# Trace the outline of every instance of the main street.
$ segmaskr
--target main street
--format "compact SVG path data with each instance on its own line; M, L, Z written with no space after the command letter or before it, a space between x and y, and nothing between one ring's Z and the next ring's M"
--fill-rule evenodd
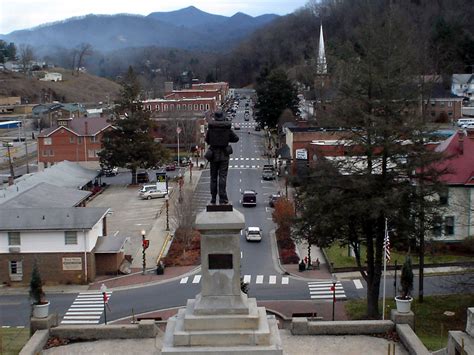
M228 194L233 205L245 215L246 226L258 226L264 231L261 243L246 242L243 232L241 237L242 263L241 275L249 285L249 296L261 301L266 300L313 300L317 310L317 303L331 302L330 280L312 280L304 279L305 273L301 273L301 277L286 275L279 265L276 246L269 233L276 227L271 219L272 210L268 205L268 196L278 191L278 183L274 181L262 181L261 177L263 165L269 162L263 155L264 149L264 133L255 131L255 122L252 117L249 121L244 121L245 100L241 100L234 122L239 124L241 129L236 131L240 138L239 142L233 145L234 153L231 158L228 179ZM200 275L198 271L189 275L185 275L156 284L135 287L127 289L111 290L107 319L111 321L160 309L185 306L187 299L195 297L200 291ZM92 323L103 322L101 295L92 296L88 293L79 294L75 293L48 293L48 298L51 302L50 311L63 316L74 307L91 307L92 311L85 312L83 321ZM27 326L29 317L29 303L27 295L5 295L0 297L0 326ZM366 298L366 285L356 273L355 280L342 280L338 283L337 296L339 300L359 298ZM453 285L448 283L452 276L425 277L425 295L449 293L454 291ZM203 209L210 200L209 189L209 170L203 172L193 197L193 205L197 210ZM241 192L249 189L255 190L257 194L257 207L241 207ZM393 279L387 277L387 297L392 298L394 294Z

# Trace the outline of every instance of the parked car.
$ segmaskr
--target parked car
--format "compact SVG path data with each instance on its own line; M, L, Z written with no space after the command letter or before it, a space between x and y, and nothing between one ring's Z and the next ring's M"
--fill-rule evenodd
M269 196L269 206L273 208L274 206L275 208L275 203L282 197L280 193L276 193Z
M270 164L266 164L263 166L262 179L265 180L274 180L276 177L274 166Z
M258 227L247 227L245 232L245 236L247 241L252 241L259 242L262 240L262 236L261 229Z
M257 193L253 190L245 190L242 194L242 206L255 206L257 205L256 198Z
M143 199L147 199L148 200L154 198L158 198L165 197L167 193L166 191L159 190L158 191L157 186L156 184L154 185L144 185L139 191L139 197Z
M110 168L103 168L102 171L103 175L105 175L107 177L116 176L118 173L118 167L112 167Z
M165 170L168 171L174 171L176 170L176 166L173 162L173 164L170 164L166 165Z

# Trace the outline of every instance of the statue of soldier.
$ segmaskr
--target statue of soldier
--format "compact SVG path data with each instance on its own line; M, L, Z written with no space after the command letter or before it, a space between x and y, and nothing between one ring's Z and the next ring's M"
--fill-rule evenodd
M205 139L206 143L209 145L209 149L206 153L205 157L210 163L210 172L211 178L210 182L211 200L211 204L216 204L216 198L218 192L219 194L219 204L228 204L228 199L226 191L226 184L229 162L229 157L233 152L232 147L228 144L238 142L239 138L231 128L231 123L226 121L222 111L216 111L214 114L214 121L209 122L208 129Z

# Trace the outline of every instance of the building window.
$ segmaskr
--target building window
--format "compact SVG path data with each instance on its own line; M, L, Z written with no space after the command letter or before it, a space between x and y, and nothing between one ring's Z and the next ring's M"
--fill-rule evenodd
M52 156L54 156L54 153L52 149L46 149L42 151L42 155L45 157Z
M443 108L445 107L445 102L440 102L440 107L444 107Z
M76 137L73 136L69 137L70 144L71 143L75 143L75 138Z
M448 107L453 107L453 102L449 101L448 103Z
M22 261L14 260L10 261L9 262L9 272L10 276L12 276L16 277L16 280L21 280L22 278L23 272Z
M430 102L432 107L435 107L436 106L436 102L434 101L432 101Z
M431 116L434 117L436 116L436 112L435 111L431 111Z
M65 234L65 245L77 245L78 243L77 236L77 232L75 231L66 231Z
M93 149L89 149L88 152L88 158L96 158L98 156L97 153L98 151Z
M83 140L83 137L78 137L77 139L77 143L80 144L82 144Z
M52 143L52 138L50 137L46 138L44 138L44 145L51 145Z
M442 189L444 190L439 193L439 199L440 205L445 206L447 206L449 203L449 198L448 189Z
M21 240L20 233L18 232L8 232L8 242L9 246L17 246L21 245Z
M179 104L177 104L177 111L180 111L181 109L181 105Z
M444 220L444 234L447 235L454 235L454 216L446 216Z
M210 109L210 105L208 104L206 104L206 110L209 110Z
M434 216L433 221L433 235L436 237L441 237L442 231L442 220L440 216Z
M97 142L97 137L95 136L91 137L90 138L90 142L93 143Z
M453 112L449 111L448 114L448 116L452 116L453 114Z
M188 104L188 110L191 111L192 111L192 104Z
M202 104L200 104L200 109L201 111L204 110L204 105Z
M198 104L194 104L194 110L196 110L197 112L198 108Z
M170 111L174 111L174 104L170 104Z
M168 106L166 103L164 106L164 111L168 111Z

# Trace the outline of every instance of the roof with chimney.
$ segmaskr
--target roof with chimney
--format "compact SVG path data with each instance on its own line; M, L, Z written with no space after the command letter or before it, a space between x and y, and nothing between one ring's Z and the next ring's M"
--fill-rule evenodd
M112 127L111 123L107 122L107 119L102 117L96 118L83 117L79 118L73 118L58 120L64 123L64 125L61 125L44 130L37 137L48 137L55 132L61 129L65 129L79 136L94 136L103 131L109 127Z
M449 185L474 185L474 129L468 129L464 130L460 130L454 134L436 148L436 151L444 153L447 159L438 165L441 170L447 168L448 172L440 179Z

